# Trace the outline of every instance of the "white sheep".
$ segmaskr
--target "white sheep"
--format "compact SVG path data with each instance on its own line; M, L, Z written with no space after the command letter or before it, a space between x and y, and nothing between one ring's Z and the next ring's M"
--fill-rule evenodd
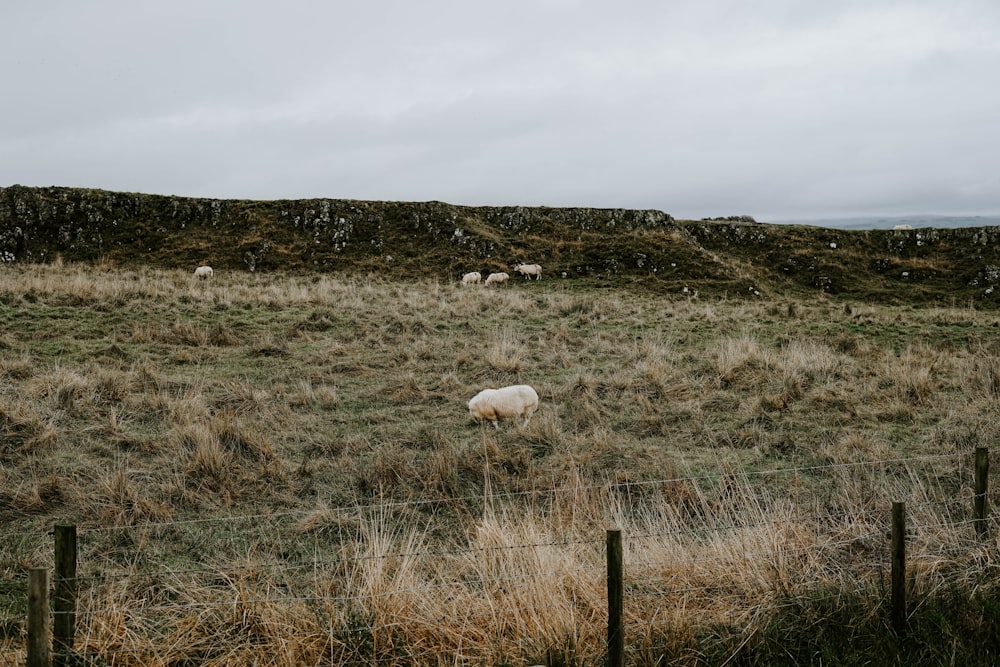
M465 285L479 284L482 279L482 276L480 272L471 272L467 273L462 277L461 282Z
M533 275L536 280L541 279L542 267L538 264L518 264L514 266L514 270L522 275L529 280Z
M485 389L468 401L469 414L478 422L490 421L498 431L500 418L519 418L523 420L522 428L527 426L533 413L537 410L539 399L537 392L530 385L515 385L496 389Z
M893 227L894 232L895 231L906 230L912 230L913 228L911 225L907 224L898 224Z
M209 266L200 266L195 269L194 274L195 277L201 279L207 279L213 277L213 269Z
M509 280L509 274L505 272L501 272L497 273L490 273L484 282L486 286L497 284L497 285L505 283Z

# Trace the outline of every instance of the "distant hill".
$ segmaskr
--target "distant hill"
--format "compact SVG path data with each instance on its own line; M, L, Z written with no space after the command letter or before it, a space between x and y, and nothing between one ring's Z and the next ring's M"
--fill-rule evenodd
M915 228L930 227L942 229L949 228L1000 226L1000 215L973 216L912 215L910 216L892 216L804 219L782 221L774 224L799 224L823 227L864 230L889 229L899 225L909 225Z
M528 207L467 207L438 202L390 202L332 199L256 201L194 198L59 187L34 188L14 186L0 188L0 262L26 263L62 260L125 266L148 265L192 271L198 264L210 264L218 271L262 271L376 273L395 278L418 276L452 282L466 271L510 271L514 262L541 263L544 280L584 280L651 290L679 297L697 292L701 298L772 298L824 294L859 300L992 306L998 303L994 288L1000 281L1000 230L994 218L871 218L839 225L758 223L748 216L702 221L677 220L663 211L649 210ZM891 231L896 224L910 224L914 230ZM978 226L957 225L970 220L983 223Z

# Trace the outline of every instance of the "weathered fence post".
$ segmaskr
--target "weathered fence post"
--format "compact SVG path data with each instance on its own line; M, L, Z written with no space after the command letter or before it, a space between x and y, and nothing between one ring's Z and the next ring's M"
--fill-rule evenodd
M26 661L27 667L50 667L50 628L49 605L49 570L45 568L31 568L29 574L27 596L28 600L27 617L27 632Z
M986 538L988 531L988 524L986 519L988 510L987 503L988 476L989 470L989 450L985 447L977 447L975 451L975 484L974 507L974 523L977 535L981 539Z
M892 502L891 554L891 625L897 636L901 638L905 635L906 625L906 597L905 584L906 580L905 565L905 502Z
M77 590L77 536L76 527L72 525L57 525L55 529L54 580L54 591L52 604L53 618L52 634L53 662L54 667L62 667L69 664L74 643Z
M608 529L607 534L607 578L608 600L608 648L607 667L624 667L624 659L623 595L624 595L622 538L620 529Z

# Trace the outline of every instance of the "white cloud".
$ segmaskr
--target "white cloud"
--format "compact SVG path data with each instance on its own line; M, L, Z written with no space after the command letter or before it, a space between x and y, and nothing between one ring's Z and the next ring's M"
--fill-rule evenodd
M1000 91L991 81L1000 64L1000 6L971 0L949 2L885 0L826 3L774 0L757 3L631 0L619 3L560 0L484 4L443 0L330 3L118 2L20 4L4 13L9 35L0 45L12 102L0 109L0 184L73 185L205 196L266 198L325 196L452 201L456 203L656 207L684 217L746 213L762 218L922 209L953 213L999 211L1000 136L992 129L1000 108Z

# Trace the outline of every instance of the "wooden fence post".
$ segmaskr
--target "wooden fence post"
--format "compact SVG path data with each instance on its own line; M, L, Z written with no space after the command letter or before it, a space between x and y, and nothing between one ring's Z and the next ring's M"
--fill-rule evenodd
M53 654L53 667L62 667L69 664L75 637L75 627L77 588L77 534L75 525L57 525L55 529L54 582L54 592L52 604L53 618L52 634Z
M49 598L49 570L45 568L31 568L29 574L27 596L28 600L27 617L27 632L26 661L27 667L50 667L50 635Z
M987 511L988 513L987 498L989 463L989 450L985 447L977 447L975 451L975 484L974 507L974 523L977 535L981 539L985 538L988 534Z
M624 667L624 659L623 598L624 594L622 537L620 529L608 529L607 534L607 579L608 601L608 646L607 667Z
M892 502L891 554L891 625L897 636L901 638L905 635L906 627L906 596L905 585L906 581L905 562L905 502Z

